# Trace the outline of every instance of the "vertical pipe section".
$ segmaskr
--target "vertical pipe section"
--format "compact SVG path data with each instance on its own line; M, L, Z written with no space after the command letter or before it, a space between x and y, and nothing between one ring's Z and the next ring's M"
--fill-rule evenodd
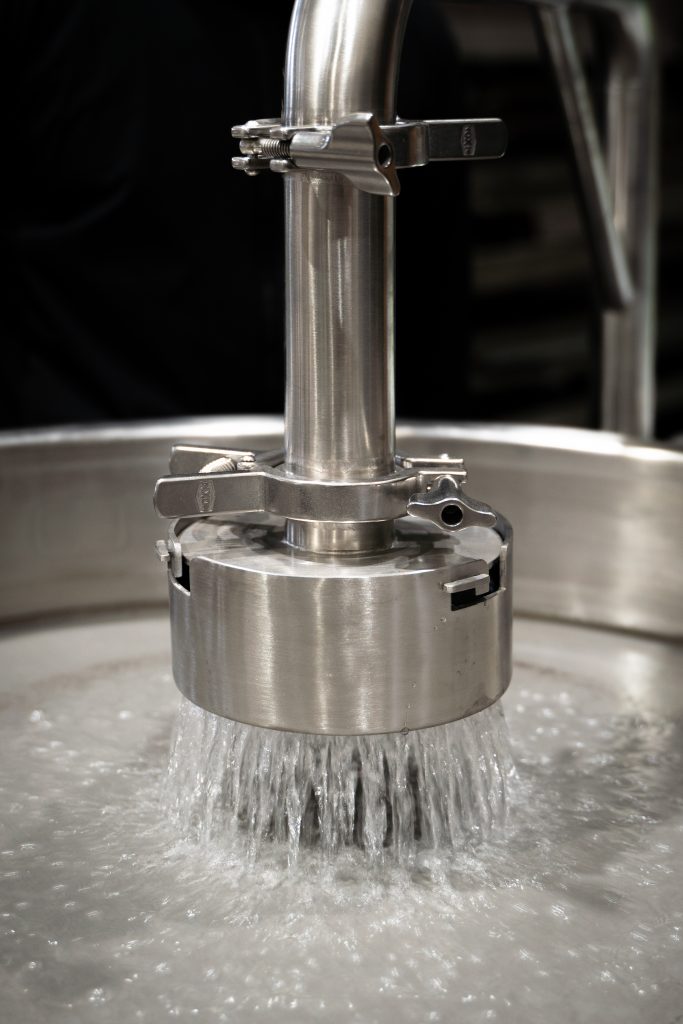
M603 428L645 438L653 436L655 416L656 298L656 239L659 165L658 80L654 36L649 5L638 2L609 5L614 17L613 54L609 72L607 106L607 155L609 175L613 185L613 212L616 228L623 241L630 264L635 294L633 302L624 310L607 310L603 313L601 414Z
M601 428L645 438L652 436L654 425L655 365L655 249L658 146L656 61L650 14L646 5L636 0L589 0L586 7L609 14L612 33L607 89L607 158L603 158L588 92L570 22L569 3L537 4L536 15L553 67L571 137L580 187L603 294L601 392Z
M394 200L362 193L336 174L298 171L285 178L286 312L287 377L285 416L286 467L290 472L312 479L363 480L385 475L394 470ZM359 112L374 113L382 123L392 123L396 116L396 88L401 47L412 0L297 0L291 22L286 61L283 123L291 126L328 125ZM351 550L383 545L391 535L391 527L325 529L319 524L289 524L289 542L314 550Z
M394 246L393 200L362 193L337 175L298 171L285 179L286 239L286 336L287 340L286 459L289 471L313 479L370 479L392 472L394 451L394 368L393 364L394 308L393 258Z
M633 287L624 245L614 223L612 195L587 83L574 37L569 10L566 6L541 5L535 11L540 37L549 57L570 137L580 196L599 280L603 308L624 309L634 300Z

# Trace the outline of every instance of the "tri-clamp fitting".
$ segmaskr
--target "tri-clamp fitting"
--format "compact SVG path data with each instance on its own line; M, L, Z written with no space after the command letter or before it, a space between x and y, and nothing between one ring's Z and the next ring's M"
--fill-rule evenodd
M343 175L355 187L370 194L397 197L400 191L397 169L423 166L432 161L480 160L500 158L505 154L508 130L500 119L401 121L382 126L373 113L356 113L332 125L301 128L284 125L280 119L253 120L232 129L232 136L240 140L241 156L232 158L233 167L253 176L267 169L286 174L298 169L325 170Z
M368 481L313 481L286 473L283 468L284 452L257 452L189 445L173 446L170 475L158 480L155 493L155 505L160 515L169 518L192 519L216 514L269 513L294 521L333 523L385 522L409 515L429 520L447 534L471 526L494 527L497 515L489 506L466 495L461 488L466 478L463 460L442 455L435 459L397 456L395 473Z

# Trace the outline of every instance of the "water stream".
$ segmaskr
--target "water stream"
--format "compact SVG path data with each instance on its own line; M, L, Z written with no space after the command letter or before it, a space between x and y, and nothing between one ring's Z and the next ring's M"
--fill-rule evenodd
M183 700L175 728L164 804L182 835L209 843L227 832L245 837L245 851L254 860L270 842L287 842L290 864L296 863L300 847L317 847L325 856L352 845L360 846L373 862L390 854L398 863L412 863L419 852L426 849L453 850L483 838L506 820L514 768L507 728L500 703L465 720L405 734L351 737L327 737L274 731L242 725L210 714Z

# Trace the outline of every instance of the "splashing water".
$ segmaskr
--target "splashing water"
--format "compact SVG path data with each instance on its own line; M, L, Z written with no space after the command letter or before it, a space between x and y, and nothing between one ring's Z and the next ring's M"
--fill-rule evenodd
M176 721L164 801L182 834L203 842L243 834L248 856L257 857L263 845L274 840L287 843L290 863L296 860L300 847L317 847L324 855L351 845L361 846L375 862L388 855L403 863L412 861L421 849L457 849L488 836L493 828L505 822L514 770L506 723L500 704L460 721L404 734L346 737L309 735L263 729L220 718L183 700Z

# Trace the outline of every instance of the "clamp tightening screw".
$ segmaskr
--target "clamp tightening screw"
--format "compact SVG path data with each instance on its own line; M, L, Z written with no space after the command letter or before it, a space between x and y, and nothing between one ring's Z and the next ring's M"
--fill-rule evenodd
M258 138L244 139L240 141L240 152L246 156L254 156L265 160L276 159L288 159L290 154L290 141L267 137L260 137Z

